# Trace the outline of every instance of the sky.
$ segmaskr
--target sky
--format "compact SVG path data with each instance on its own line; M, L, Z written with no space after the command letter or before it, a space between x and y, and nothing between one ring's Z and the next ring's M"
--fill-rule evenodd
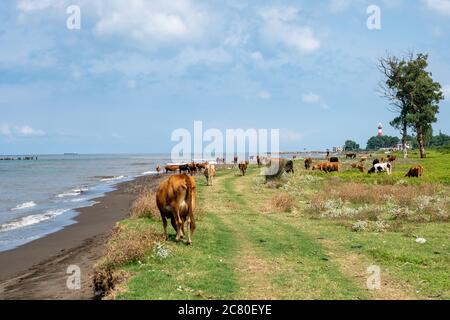
M376 0L264 1L216 0L205 1L123 0L9 0L0 2L0 154L42 154L72 152L85 153L149 153L169 152L176 143L170 140L172 132L181 127L192 131L195 120L203 121L204 129L280 129L281 150L321 150L343 145L345 140L353 139L364 147L369 137L376 135L378 122L384 123L384 134L398 135L397 131L389 126L389 121L395 116L389 109L389 103L378 93L378 84L383 78L377 68L377 59L388 54L401 56L410 51L428 53L432 77L441 84L448 99L441 102L439 120L434 126L435 132L450 133L450 0ZM374 30L367 27L369 5L380 7L381 29ZM80 28L67 28L72 12L66 12L71 4L80 7Z

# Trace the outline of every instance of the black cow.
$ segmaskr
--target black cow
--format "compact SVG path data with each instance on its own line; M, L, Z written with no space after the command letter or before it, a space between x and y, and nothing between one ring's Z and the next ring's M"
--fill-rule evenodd
M285 165L285 172L288 173L294 173L294 164L292 160L288 160Z

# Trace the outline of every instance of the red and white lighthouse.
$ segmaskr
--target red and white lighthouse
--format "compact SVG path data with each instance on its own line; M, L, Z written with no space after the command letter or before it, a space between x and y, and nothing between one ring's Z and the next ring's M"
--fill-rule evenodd
M382 123L379 123L378 126L378 136L383 136L383 127Z

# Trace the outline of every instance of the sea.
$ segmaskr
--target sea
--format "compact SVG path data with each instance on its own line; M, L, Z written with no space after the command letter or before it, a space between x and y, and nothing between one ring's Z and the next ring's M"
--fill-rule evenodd
M169 161L170 155L166 154L136 155L131 154L111 155L88 155L69 154L65 155L39 155L36 160L20 160L0 161L0 252L10 250L51 233L56 232L76 222L74 218L78 215L76 209L95 205L95 199L115 189L118 183L131 180L139 176L156 174L155 169L157 164L163 165Z
M77 209L94 205L96 199L115 189L118 183L129 181L139 176L156 174L155 169L157 164L164 165L170 162L170 154L137 154L99 155L64 154L66 155L38 155L36 160L0 160L0 252L14 249L29 242L60 230L77 222L73 219L78 215ZM306 153L294 155L298 157L315 156L324 157L324 154ZM283 154L284 158L293 158L293 154ZM201 157L192 157L192 159L201 159ZM20 156L9 156L16 159ZM229 154L228 159L234 158Z

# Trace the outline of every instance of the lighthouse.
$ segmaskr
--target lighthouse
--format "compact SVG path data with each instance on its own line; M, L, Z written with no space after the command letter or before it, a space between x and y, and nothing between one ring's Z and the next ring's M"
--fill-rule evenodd
M381 136L379 137L383 136L383 127L382 123L379 123L378 126L378 136Z

